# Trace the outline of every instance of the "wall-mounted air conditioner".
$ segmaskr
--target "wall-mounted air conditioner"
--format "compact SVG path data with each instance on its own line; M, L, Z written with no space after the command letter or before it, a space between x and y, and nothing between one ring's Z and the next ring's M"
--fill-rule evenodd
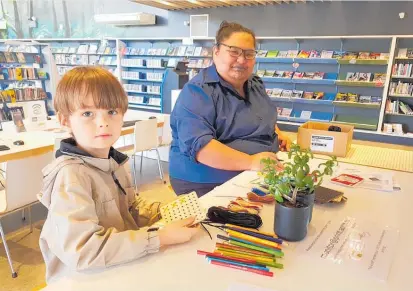
M146 13L138 12L135 13L129 13L107 14L102 14L94 15L95 22L103 24L110 24L118 26L127 26L150 25L156 25L156 15Z

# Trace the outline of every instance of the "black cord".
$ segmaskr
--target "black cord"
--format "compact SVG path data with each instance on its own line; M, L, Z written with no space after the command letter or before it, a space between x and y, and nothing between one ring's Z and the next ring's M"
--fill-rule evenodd
M208 216L210 222L216 223L227 224L231 224L243 227L251 228L255 228L255 229L259 228L262 224L262 220L260 216L254 214L244 213L239 213L231 211L218 207L212 207L208 209L207 217Z

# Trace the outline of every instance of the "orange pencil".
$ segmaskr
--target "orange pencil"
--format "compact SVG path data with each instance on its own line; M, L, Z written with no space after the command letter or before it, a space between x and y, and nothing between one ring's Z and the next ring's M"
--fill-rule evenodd
M226 230L227 233L232 236L237 238L242 239L255 243L268 247L277 248L277 249L281 249L281 246L278 244L274 242L268 241L260 238L254 237L249 235L234 231L230 230Z

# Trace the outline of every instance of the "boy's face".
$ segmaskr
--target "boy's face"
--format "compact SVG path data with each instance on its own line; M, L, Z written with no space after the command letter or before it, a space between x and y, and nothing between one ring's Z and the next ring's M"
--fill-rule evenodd
M79 147L95 157L102 158L108 158L109 148L116 142L120 136L123 123L123 112L119 109L99 109L95 107L92 98L88 98L84 103L86 108L79 108L68 117L62 117L62 124L69 127Z

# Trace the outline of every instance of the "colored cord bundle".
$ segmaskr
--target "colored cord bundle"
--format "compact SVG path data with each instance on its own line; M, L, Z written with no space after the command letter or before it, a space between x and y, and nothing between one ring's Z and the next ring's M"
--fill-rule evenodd
M262 225L262 221L261 217L255 214L244 213L240 213L229 211L219 207L210 207L208 211L207 215L210 222L236 225L238 226L257 229Z

